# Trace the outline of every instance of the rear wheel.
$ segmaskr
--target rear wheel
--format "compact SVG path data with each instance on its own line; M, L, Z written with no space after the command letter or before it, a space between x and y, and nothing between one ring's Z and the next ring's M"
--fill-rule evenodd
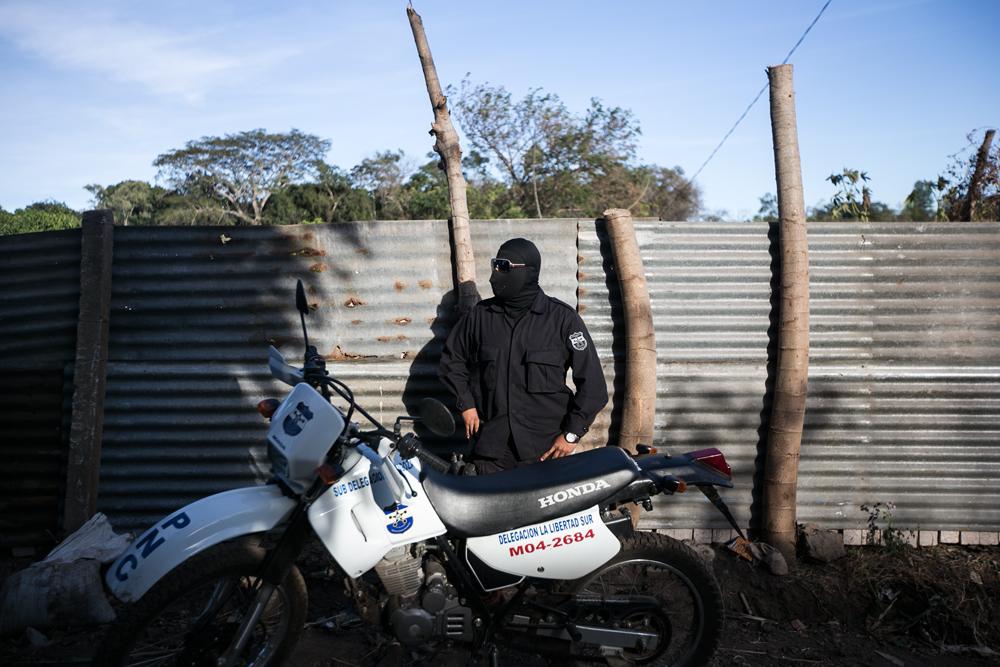
M721 593L713 574L701 558L686 546L673 539L650 533L639 533L622 541L622 549L616 557L593 572L571 583L570 591L578 595L595 596L653 596L659 601L659 609L637 612L617 621L620 628L656 634L658 641L641 649L627 650L612 660L613 665L624 659L628 664L653 666L690 667L707 664L717 647L723 623L723 607ZM596 616L589 621L599 624L606 620Z
M234 639L238 628L255 601L260 582L256 577L265 552L244 542L226 542L211 548L179 566L160 581L136 603L126 608L111 627L94 660L94 665L121 667L155 667L166 666L215 667L217 658L224 653ZM275 588L237 662L241 666L260 667L279 664L296 641L304 623L307 601L305 582L294 566L282 583Z

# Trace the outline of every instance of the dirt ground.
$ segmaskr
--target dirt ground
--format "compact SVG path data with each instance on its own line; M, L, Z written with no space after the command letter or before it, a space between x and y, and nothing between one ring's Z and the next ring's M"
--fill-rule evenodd
M716 547L712 564L723 590L727 616L724 634L712 667L817 665L891 667L1000 665L1000 623L1000 549L993 547L938 547L918 549L849 548L846 557L831 564L796 563L788 576L777 577ZM316 558L307 558L301 565L310 589L309 623L288 664L294 667L326 667L379 664L379 652L363 628L339 626L351 615L342 613L349 608L339 583ZM26 635L0 639L0 665L86 665L101 629L44 629L47 646L33 646ZM529 667L546 665L541 658L508 651L501 654L501 664ZM466 663L459 653L436 658L435 667Z

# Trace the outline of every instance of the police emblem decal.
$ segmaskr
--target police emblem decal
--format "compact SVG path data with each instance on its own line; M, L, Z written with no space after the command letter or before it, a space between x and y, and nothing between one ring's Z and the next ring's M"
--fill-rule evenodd
M283 429L286 434L293 437L300 434L306 422L314 418L314 416L308 405L303 402L299 402L294 411L283 419Z
M576 350L581 351L587 348L587 341L582 332L574 332L569 336L569 340L572 346Z
M409 530L413 525L413 517L408 516L407 510L408 506L400 503L389 509L383 510L385 515L392 521L386 527L388 531L393 534L402 534Z

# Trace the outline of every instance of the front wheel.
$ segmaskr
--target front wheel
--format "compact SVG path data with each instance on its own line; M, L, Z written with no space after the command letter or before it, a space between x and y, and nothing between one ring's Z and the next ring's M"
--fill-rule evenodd
M110 629L98 651L93 664L100 667L159 667L164 666L215 667L217 659L231 644L242 621L255 599L259 582L256 576L264 557L264 551L243 541L234 541L217 545L187 561L168 574L138 601L125 609ZM238 661L240 667L274 665L280 664L297 639L304 622L307 605L307 594L304 579L294 566L282 583L276 587L252 631L248 642Z
M623 659L629 664L649 666L693 667L707 664L717 647L723 623L723 606L721 592L713 575L702 559L684 544L670 538L650 533L638 533L622 541L622 548L618 555L597 570L571 583L570 592L580 596L652 596L659 602L658 609L639 611L620 621L620 626L633 630L655 634L658 639L642 649L625 650L615 663Z

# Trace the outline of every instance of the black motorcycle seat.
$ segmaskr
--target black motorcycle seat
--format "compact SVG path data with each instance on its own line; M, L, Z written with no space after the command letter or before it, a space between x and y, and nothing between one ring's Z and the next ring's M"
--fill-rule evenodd
M441 473L427 466L422 469L421 480L430 502L451 534L458 537L471 537L489 535L575 513L606 500L635 480L641 473L633 459L621 448L608 445L567 457L542 462L528 466L485 475L464 476Z

